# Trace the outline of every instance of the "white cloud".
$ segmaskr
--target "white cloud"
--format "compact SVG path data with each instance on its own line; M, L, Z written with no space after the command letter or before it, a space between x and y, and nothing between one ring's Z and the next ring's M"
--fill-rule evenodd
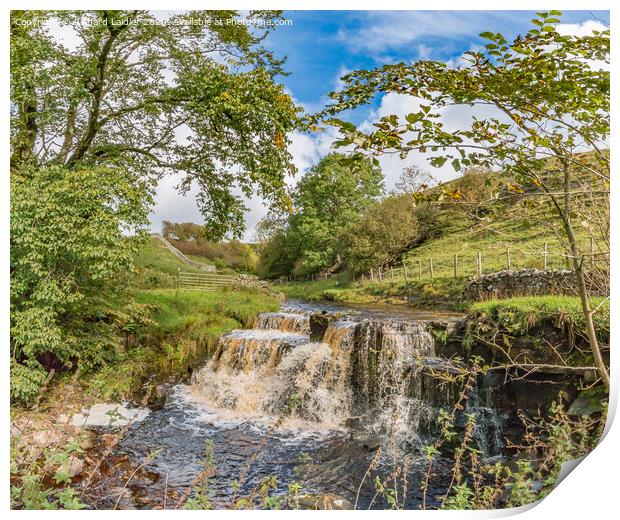
M339 35L347 44L378 53L388 49L413 42L421 36L440 34L448 36L471 35L475 30L483 31L494 23L488 16L506 16L502 14L450 12L433 13L419 11L415 12L366 12L365 31L341 31ZM157 189L156 204L151 215L152 230L160 230L162 220L203 222L202 218L194 201L198 189L194 188L184 197L174 189L180 179L168 176L160 182ZM334 127L328 127L325 131L317 134L291 133L289 149L298 170L298 175L286 179L288 185L293 186L304 173L323 156L331 151L331 144L338 137ZM428 170L439 180L448 180L458 175L448 163L441 168L432 168L428 162L429 154L411 154L403 160L397 155L383 155L379 159L386 181L386 189L391 190L405 167L415 165ZM394 114L400 117L419 110L421 99L390 93L383 96L377 109L371 110L360 126L361 130L368 131L372 129L372 124L384 116ZM503 120L505 116L490 106L451 106L440 110L441 119L448 131L469 126L472 116L481 118L495 117ZM245 240L251 240L254 235L254 227L266 214L268 208L259 196L246 201L247 207ZM593 30L605 30L607 26L597 21L590 20L576 24L558 24L557 29L561 34L581 36L591 34ZM432 59L433 49L421 43L417 47L419 58ZM448 66L453 67L466 65L462 53L447 61ZM340 77L350 71L342 64L334 81L334 87L340 87ZM318 111L321 107L305 105L296 100L292 92L287 93L308 112ZM471 50L481 50L482 46L471 44Z
M412 153L402 160L398 154L390 155L383 155L378 158L385 178L386 188L388 191L392 189L400 176L404 168L414 165L418 166L423 169L431 171L434 177L442 180L446 180L454 176L452 169L445 166L441 168L432 168L429 164L424 154ZM382 117L394 114L403 119L406 114L419 111L422 99L411 96L393 93L387 93L382 98L379 107L375 110L371 111L365 121L360 125L360 129L367 132L373 130L373 123L377 122Z
M341 90L345 85L341 78L346 75L353 71L344 65L342 64L341 64L334 80L333 85L334 89L337 90Z
M593 31L603 31L609 28L602 23L594 20L589 20L579 23L565 23L556 25L556 29L561 35L584 36L591 36Z
M155 199L155 203L150 215L151 231L160 232L162 225L162 221L183 222L203 222L203 218L198 209L196 201L196 197L198 190L194 187L184 196L178 192L177 187L182 178L181 174L168 175L159 180L156 190Z
M438 180L445 181L456 177L461 174L456 172L449 163L439 168L432 167L428 159L438 153L426 153L422 154L416 152L408 155L405 159L401 159L398 154L380 156L379 161L386 180L386 187L389 191L397 181L405 167L415 165L427 170ZM382 117L395 114L402 120L406 114L419 111L420 105L425 102L420 98L394 93L388 93L382 97L379 107L375 110L371 111L365 121L360 125L360 129L367 132L373 129L372 124ZM502 120L507 118L495 108L490 106L459 106L446 106L439 111L441 121L448 132L469 127L474 116L480 119L495 117Z
M447 68L460 68L473 66L470 60L471 58L464 52L459 55L453 57L445 61ZM484 52L485 50L484 46L476 44L471 44L468 50L474 52Z
M598 21L592 20L588 20L581 23L559 24L556 26L556 30L561 34L565 36L576 36L580 37L585 36L592 36L593 31L605 31L609 27ZM593 70L609 70L610 66L608 63L600 60L591 60L587 59L583 61Z
M368 11L363 14L361 26L354 29L343 29L338 32L337 38L351 48L357 50L364 50L374 53L380 53L390 49L398 49L417 42L421 37L438 36L447 39L468 36L485 31L492 27L502 27L509 23L513 15L507 12L457 11Z

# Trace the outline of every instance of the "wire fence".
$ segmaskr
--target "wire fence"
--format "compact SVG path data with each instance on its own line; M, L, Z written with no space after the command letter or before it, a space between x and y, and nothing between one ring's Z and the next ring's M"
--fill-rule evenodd
M508 247L466 252L460 251L447 255L443 253L439 256L428 255L413 257L392 266L371 269L367 272L354 277L353 281L363 285L365 284L391 282L396 283L421 281L447 277L460 278L476 277L504 270L512 271L535 268L541 270L573 270L572 257L564 251L551 250L546 241L538 251L528 252ZM583 255L584 268L592 270L600 264L609 265L609 253L596 251L594 243L590 242L589 251ZM308 277L312 280L322 280L339 277L339 274L318 275Z

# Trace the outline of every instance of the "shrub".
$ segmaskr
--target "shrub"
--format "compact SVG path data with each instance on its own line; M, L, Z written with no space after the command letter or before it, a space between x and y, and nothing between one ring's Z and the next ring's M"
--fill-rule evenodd
M410 195L406 194L398 196L389 197L372 206L341 235L340 240L342 254L349 269L356 273L368 272L371 268L386 264L420 238L420 228L414 213L414 200Z
M147 203L150 199L148 187L134 180L124 172L107 168L71 170L60 167L50 167L13 175L11 189L11 394L13 399L24 401L32 397L43 380L43 368L90 367L100 364L112 356L118 343L125 308L130 300L125 293L132 267L132 255L147 224Z
M174 245L185 254L204 257L210 259L217 267L222 268L228 267L234 270L255 273L258 266L258 256L250 245L241 242L237 240L232 240L228 242L212 242L202 238L197 238L189 240L170 240Z

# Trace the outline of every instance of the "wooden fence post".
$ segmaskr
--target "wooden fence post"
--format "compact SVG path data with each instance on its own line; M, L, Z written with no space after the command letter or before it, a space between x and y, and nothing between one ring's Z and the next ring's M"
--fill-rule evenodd
M458 275L458 254L456 253L454 253L454 257L453 261L454 267L454 277L455 279Z
M510 252L509 248L506 248L506 260L507 270L510 271L511 269L511 261Z
M405 263L403 261L403 266L405 279L408 284L408 276L407 267Z
M422 277L422 273L421 262L418 258L417 262L418 266L418 280L421 281Z
M381 269L380 267L378 271L379 281L382 282L382 274Z
M371 283L374 283L374 273L372 267L370 270Z
M434 276L433 269L433 264L432 257L429 257L429 270L430 278L433 279L433 274Z
M390 266L390 272L391 278L391 282L394 283L394 275L393 268L394 267Z
M479 250L477 253L477 275L478 277L482 276L482 260L481 253Z

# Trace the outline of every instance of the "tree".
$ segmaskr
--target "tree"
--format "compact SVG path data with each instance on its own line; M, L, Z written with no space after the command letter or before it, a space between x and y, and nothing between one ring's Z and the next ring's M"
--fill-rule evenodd
M384 189L382 172L374 162L357 154L350 156L338 153L332 153L324 157L303 176L292 193L293 209L287 217L281 213L271 212L259 226L259 232L268 238L261 246L260 272L262 276L270 278L292 274L306 276L338 265L337 250L336 246L339 233L382 194Z
M574 219L575 177L584 174L596 177L608 192L609 156L606 150L609 131L609 63L610 31L595 31L589 36L562 35L555 29L561 12L538 13L531 30L509 42L499 33L487 32L480 35L489 41L483 52L466 52L467 66L449 69L444 63L432 61L392 64L372 70L358 70L343 77L343 90L329 94L334 102L316 117L339 128L342 136L335 146L353 145L356 150L372 154L397 153L404 158L410 153L429 153L431 165L441 166L449 160L456 171L469 166L499 167L503 172L550 200L561 223L578 285L588 338L601 380L608 386L609 376L601 352L594 324L584 269L588 256L578 242ZM368 102L379 92L413 96L419 100L419 110L406 115L402 121L397 115L386 116L376 123L375 130L366 134L349 123L332 117L336 114ZM492 107L496 114L481 120L472 114L470 122L455 131L447 131L442 124L439 111L446 106ZM576 152L591 149L591 161L586 161ZM602 246L609 252L609 243Z
M298 251L289 238L286 231L280 231L271 236L265 243L261 244L259 255L258 275L264 278L270 279L289 276L293 271L294 267L298 255Z
M206 233L204 226L190 222L182 223L175 223L168 221L162 221L162 234L166 239L170 239L184 241L191 240L195 241L207 234Z
M29 171L27 175L15 175L11 187L11 242L10 246L11 284L11 392L12 398L26 401L34 396L45 378L44 368L75 367L89 369L112 358L120 342L121 329L133 307L125 296L133 263L133 254L146 232L148 211L143 201L150 197L148 185L119 170L100 167L89 169L69 170L58 165Z
M259 221L255 227L255 234L256 240L260 243L266 243L278 233L285 231L287 225L288 215L281 211L272 211L267 212L269 213Z
M494 209L491 203L499 199L500 193L503 187L508 194L505 198L515 199L519 193L515 191L514 185L500 177L488 168L476 166L471 166L466 168L461 176L451 181L439 185L438 189L430 193L430 197L425 197L426 193L417 197L419 201L429 198L440 206L453 211L457 211L464 214L473 220L479 221L487 217Z
M232 189L239 188L246 197L257 193L274 205L286 205L285 176L296 171L287 148L287 134L299 125L298 109L274 77L282 72L282 63L260 45L279 11L252 11L245 15L257 25L236 23L241 15L235 11L193 11L171 15L164 21L148 11L11 11L11 169L15 171L54 164L76 169L86 166L119 166L130 174L154 180L165 174L179 174L181 192L186 192L195 183L200 189L197 200L213 239L230 232L238 237L243 231L243 201ZM59 36L68 35L77 42L73 47Z
M398 180L395 185L393 192L395 194L415 193L423 191L436 185L437 181L432 176L429 171L423 169L415 165L404 168Z
M374 204L344 230L339 238L340 249L346 265L354 273L366 273L372 268L381 267L393 261L395 256L402 252L420 237L418 222L415 216L415 202L410 193L396 196L392 196Z
M288 236L293 246L298 252L296 270L297 274L304 275L317 272L333 265L336 260L336 243L339 232L352 221L379 196L384 192L383 177L380 168L367 159L356 156L351 157L336 153L331 153L319 161L300 181L293 194L294 211L289 220Z

